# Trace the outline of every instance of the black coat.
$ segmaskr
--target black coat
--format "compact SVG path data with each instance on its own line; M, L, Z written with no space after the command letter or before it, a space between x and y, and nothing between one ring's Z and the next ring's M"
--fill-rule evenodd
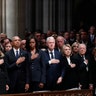
M31 57L31 53L29 53L29 66L30 70L29 68L30 72L30 82L33 81L35 81L41 83L39 82L44 83L46 82L46 77L45 79L46 75L46 67L44 63L44 61L42 57L43 53L41 50L39 50L35 52L39 54L39 56L38 57L32 60Z
M28 56L27 52L21 49L20 50L20 54L21 58L23 56L26 58L25 61L18 65L16 65L16 60L17 60L14 53L13 49L10 50L10 51L5 54L5 63L7 67L8 71L8 75L10 80L10 87L9 85L10 89L10 93L12 93L16 92L14 93L23 92L25 91L24 87L25 89L25 84L28 84L29 82L29 76L28 61Z
M5 64L6 63L4 63L0 65L0 94L5 94L6 92L6 83L8 86L9 80L6 67Z
M32 86L31 87L33 88L29 89L33 91L39 91L43 89L39 88L39 84L41 83L45 84L46 82L46 66L43 59L43 52L40 50L36 50L36 54L37 52L39 54L37 58L33 59L31 59L31 54L29 51L29 69L30 77L29 75L30 79L30 83Z
M91 60L89 55L87 54L85 54L85 59L89 60L88 61L88 62L87 66L84 62L83 58L78 54L76 55L75 56L77 63L78 61L79 67L79 81L82 86L82 89L88 89L89 88L89 84L92 84L92 75L91 68L92 68L91 64ZM88 70L87 71L87 69L88 69Z
M63 79L65 72L65 70L62 64L61 63L62 57L61 53L55 50L54 51L55 59L61 60L60 61L60 63L56 64L49 64L50 57L49 54L48 50L44 51L45 55L44 53L44 59L46 66L46 79L47 83L46 81L48 90L54 90L58 89L59 91L58 87L59 88L56 83L57 79L61 76Z
M77 64L75 65L77 66L73 68L72 69L68 63L67 59L64 55L62 60L64 67L65 65L65 76L63 82L63 88L66 89L77 88L79 85L79 78L78 74L79 76L78 68L78 64L75 58L72 57L74 56L70 56L70 59L71 63Z

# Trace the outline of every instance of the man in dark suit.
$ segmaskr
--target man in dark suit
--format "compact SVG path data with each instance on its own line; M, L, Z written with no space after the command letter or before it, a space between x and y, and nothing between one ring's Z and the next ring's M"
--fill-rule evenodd
M90 56L87 54L86 53L86 49L87 51L86 46L85 44L80 44L79 47L79 53L77 55L76 54L74 58L76 59L79 65L79 69L78 67L79 71L79 78L80 82L79 80L80 84L80 87L83 89L93 89L92 79L91 66Z
M46 72L47 78L46 79L47 83L46 81L46 86L47 90L60 90L63 77L64 77L64 72L65 74L63 66L60 61L61 61L62 56L61 56L60 52L59 52L54 49L55 47L55 39L52 37L48 37L46 41L48 49L45 51L45 56L44 56L46 67Z
M62 36L57 36L56 41L56 50L60 52L62 51L62 48L64 44L64 37Z
M20 48L21 40L18 36L14 36L12 39L12 43L13 47L10 51L5 54L5 63L7 67L8 71L8 73L10 81L9 88L10 86L9 93L19 93L27 91L29 88L29 75L28 70L28 66L27 62L28 62L27 56L28 58L27 52L21 49Z

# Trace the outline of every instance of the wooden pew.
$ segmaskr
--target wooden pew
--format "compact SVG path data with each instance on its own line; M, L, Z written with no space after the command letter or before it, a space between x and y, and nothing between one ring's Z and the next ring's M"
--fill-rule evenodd
M0 95L1 96L93 96L92 91L90 90L69 90L67 91L43 91L39 92L27 93L13 94L8 94Z

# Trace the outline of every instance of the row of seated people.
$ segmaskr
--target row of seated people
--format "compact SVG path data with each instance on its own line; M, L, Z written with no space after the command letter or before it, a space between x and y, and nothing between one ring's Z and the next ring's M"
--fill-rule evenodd
M26 49L24 48L23 50L21 47L21 40L19 36L14 36L10 44L12 45L12 48L3 54L1 51L0 68L0 78L1 82L0 85L1 85L0 89L0 93L3 94L7 92L8 93L16 93L29 92L45 90L65 90L73 88L88 89L94 89L96 85L96 78L95 74L96 70L96 50L95 46L92 50L92 54L87 55L89 54L88 53L86 44L76 42L72 44L72 48L69 44L64 44L64 39L62 36L58 36L55 41L55 38L51 36L52 37L47 37L46 42L46 49L44 49L40 50L37 45L38 45L37 39L33 37L35 36L31 36L27 39L26 44ZM58 49L57 47L58 45L59 47ZM56 47L55 46L56 43Z

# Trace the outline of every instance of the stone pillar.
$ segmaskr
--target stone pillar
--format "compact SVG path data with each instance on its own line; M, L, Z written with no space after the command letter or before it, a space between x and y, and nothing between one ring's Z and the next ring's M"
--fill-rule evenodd
M56 0L50 0L53 1L52 4L52 23L51 27L52 25L52 30L54 30L55 32L56 27L55 29L56 25L56 10L57 12L56 7L57 7L56 4Z
M23 39L25 36L25 0L18 0L18 12L17 10L18 14L18 35Z
M43 31L45 34L48 30L48 15L49 17L48 10L48 1L50 0L43 0Z
M58 32L65 31L65 24L66 26L65 17L66 14L64 13L66 13L65 10L65 0L58 0Z
M35 17L36 19L35 12L35 4L36 6L35 2L37 1L33 0L26 0L26 5L25 12L26 10L25 14L26 12L25 18L26 16L26 24L25 22L26 26L25 24L27 30L30 31L34 32L35 28Z
M14 35L18 35L18 0L6 0L6 33L9 38L12 38Z
M72 27L72 0L67 0L67 31L70 31Z
M2 0L2 33L6 33L6 0ZM1 4L1 3L0 2L0 4Z
M55 29L56 25L55 27L56 21L55 23L56 19L55 16L56 18L56 12L55 14L56 8L58 6L55 6L55 2L57 1L54 0L44 0L43 3L43 30L45 34L48 30L55 30L56 28Z
M35 10L36 14L36 19L35 17L36 21L36 26L35 24L36 28L37 29L38 29L42 31L44 30L42 30L43 28L43 21L42 23L43 19L43 0L36 0L36 9L35 7L36 11Z
M48 29L51 30L53 29L53 21L52 23L53 17L52 19L53 15L52 12L53 12L52 8L53 6L53 2L52 1L54 0L48 0L48 18L49 16L48 21L48 26L49 24Z

